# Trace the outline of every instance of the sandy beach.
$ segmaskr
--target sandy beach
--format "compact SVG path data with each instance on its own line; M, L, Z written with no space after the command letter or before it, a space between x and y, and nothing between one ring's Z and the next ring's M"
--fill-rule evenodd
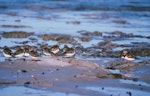
M71 0L0 0L0 96L150 96L150 23L150 0L75 0L77 1ZM67 51L63 51L66 45L74 51L73 55L68 58L66 57ZM6 47L11 50L11 58L5 57L3 53ZM57 45L59 52L53 53L51 48L55 46ZM50 56L45 56L44 50L49 47ZM16 55L20 47L23 51L23 56ZM34 54L29 56L25 54L29 52Z
M99 95L105 96L109 96L111 95L116 96L120 94L122 96L142 96L143 93L146 96L150 95L149 94L150 87L149 82L145 84L140 80L145 79L145 81L150 81L149 80L149 76L146 78L138 78L128 77L124 75L118 75L109 71L109 70L104 68L98 64L90 61L85 60L81 60L73 58L51 57L45 57L43 58L38 58L35 62L30 59L25 60L25 61L21 60L9 61L1 62L0 67L0 77L1 75L0 84L2 86L25 86L25 87L37 89L42 90L50 90L53 92L62 92L70 94L80 94L80 96L101 96ZM32 91L31 94L29 95L32 95ZM110 90L110 92L107 91Z

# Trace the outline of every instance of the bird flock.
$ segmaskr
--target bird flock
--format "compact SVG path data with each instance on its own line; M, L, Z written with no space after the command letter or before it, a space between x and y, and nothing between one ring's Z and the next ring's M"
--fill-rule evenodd
M57 56L70 57L74 57L76 53L75 48L71 47L69 47L66 45L64 45L64 46L61 50L58 44L48 47L46 44L41 44L40 48L40 52L36 46L32 46L28 45L18 46L16 47L14 53L8 46L4 46L3 49L3 54L5 58L10 58L14 57L16 58L29 57L33 58L40 57L43 55L48 56ZM122 51L122 55L121 59L122 58L129 61L135 60L135 56L132 54L131 53L129 50L124 50Z
M69 47L66 45L64 45L64 46L61 50L58 44L54 45L50 47L49 47L45 44L43 45L41 45L40 50L39 52L39 49L35 46L25 45L21 46L17 46L13 52L10 47L6 46L3 47L3 54L5 58L10 58L14 57L15 58L30 57L34 58L39 57L43 56L41 55L52 56L57 56L70 57L74 57L76 52L75 53L75 48L71 47Z

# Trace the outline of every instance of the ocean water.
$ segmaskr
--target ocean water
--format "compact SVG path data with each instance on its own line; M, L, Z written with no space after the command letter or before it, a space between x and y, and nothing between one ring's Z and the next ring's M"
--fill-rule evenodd
M82 0L75 0L77 1L71 0L0 0L0 25L8 24L13 25L22 25L31 26L28 28L5 28L1 27L0 32L1 33L4 31L17 31L21 30L30 32L34 32L38 34L43 33L61 33L75 35L79 35L75 32L82 30L95 31L109 32L114 31L122 31L126 33L133 33L139 35L143 35L150 36L150 23L149 25L150 17L150 10L149 5L150 7L150 1L148 0L116 0ZM121 20L125 21L130 24L117 24L112 21L118 21L116 20ZM67 24L66 22L69 21L80 21L81 23L76 25L72 24ZM16 20L21 20L21 22L13 22Z
M99 31L103 33L107 32L120 31L128 34L131 33L135 35L148 36L150 36L150 7L149 9L150 1L148 0L116 0L91 0L93 1L87 0L77 0L76 2L72 0L0 0L0 35L4 32L18 31L33 32L36 34L49 34L53 33L60 34L67 34L75 36L80 36L79 32L77 31L86 30L91 32L98 31ZM126 44L130 44L131 41L136 42L148 42L150 38L133 38L119 41L115 41L115 43L122 44L122 43ZM89 43L84 44L84 42L80 42L85 46L91 46L92 44L96 44L97 42L102 41L102 38L93 38L93 40L88 44ZM17 27L19 28L11 27L3 27L3 25L8 25L25 26L27 27ZM81 24L66 23L68 22L72 22L75 21L79 21L80 23ZM0 44L2 47L3 45L1 42L6 39L2 38ZM115 23L117 22L124 22L122 23Z

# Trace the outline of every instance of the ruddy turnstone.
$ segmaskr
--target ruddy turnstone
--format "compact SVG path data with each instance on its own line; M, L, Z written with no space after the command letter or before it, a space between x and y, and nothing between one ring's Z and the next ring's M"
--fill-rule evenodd
M28 46L29 52L32 51L37 51L38 48L35 46Z
M30 51L29 53L32 60L33 61L40 61L38 57L40 57L40 54L36 51L32 50L34 51Z
M57 54L60 50L59 45L54 45L50 48L50 52L54 53L52 54Z
M43 54L47 56L51 56L52 52L50 52L50 49L46 47L43 47L42 50Z
M35 58L40 56L38 52L36 51L30 51L29 53L32 58Z
M127 60L131 61L135 60L135 56L131 54L127 53L127 54L122 56L122 58Z
M133 61L131 60L135 60L135 56L130 52L128 51L130 50L123 50L122 58L126 60Z
M75 49L73 48L69 48L64 52L64 56L67 57L74 57L76 52L75 53Z
M65 44L62 50L64 54L69 48L67 45L66 45Z
M14 56L18 58L20 58L24 56L24 49L21 45L20 49L19 47L18 50L15 51L13 55Z
M9 47L5 46L4 45L3 51L3 55L7 58L13 57L12 56L13 54Z
M29 57L31 55L29 53L30 49L29 45L25 45L24 47L23 45L24 51L24 55L25 57Z

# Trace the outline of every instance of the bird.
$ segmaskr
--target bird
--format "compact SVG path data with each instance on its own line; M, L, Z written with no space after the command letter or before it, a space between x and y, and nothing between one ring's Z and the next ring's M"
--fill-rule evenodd
M123 50L122 54L123 52L122 57L122 58L126 60L131 61L135 60L135 56L130 52L128 51L130 50Z
M30 56L33 62L34 61L42 61L40 60L39 59L38 57L40 57L40 55L37 51L31 50L33 51L29 51Z
M60 50L59 45L55 44L57 45L52 45L54 46L50 47L50 52L51 52L56 55Z
M24 51L24 55L25 57L29 57L31 55L29 53L30 49L29 45L25 45L24 47L23 45Z
M46 47L49 45L44 42L43 41L40 45L42 52L45 56L51 56L50 52L50 48Z
M43 54L47 56L51 56L52 52L49 51L51 50L47 47L43 47L42 50Z
M67 45L66 45L65 44L62 50L64 54L69 48Z
M37 46L28 46L29 51L37 51L38 47L37 49Z
M69 48L63 53L65 57L74 57L76 52L75 53L75 49L71 47L72 48Z
M121 57L126 60L131 61L135 60L135 56L132 54L128 54L130 53L127 54Z
M5 46L3 48L3 53L4 57L9 58L11 58L13 54L9 47Z
M31 58L35 58L40 57L40 54L36 51L30 51L29 53Z
M13 54L14 57L20 58L24 56L24 48L22 46L17 49L19 50L16 50Z

